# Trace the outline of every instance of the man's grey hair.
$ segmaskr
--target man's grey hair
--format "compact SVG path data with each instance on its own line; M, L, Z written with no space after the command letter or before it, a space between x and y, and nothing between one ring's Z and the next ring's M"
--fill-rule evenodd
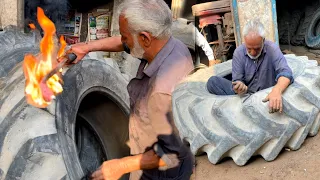
M166 38L170 37L172 33L171 31L172 21L172 16L171 11L167 5L164 0L124 0L124 2L119 6L118 13L119 16L122 15L128 20L129 30L133 33L138 33L144 31L151 33L155 37L159 39Z
M258 20L251 20L253 21L249 21L244 27L243 32L243 36L245 37L250 33L255 33L262 37L263 38L265 38L265 29L263 24Z

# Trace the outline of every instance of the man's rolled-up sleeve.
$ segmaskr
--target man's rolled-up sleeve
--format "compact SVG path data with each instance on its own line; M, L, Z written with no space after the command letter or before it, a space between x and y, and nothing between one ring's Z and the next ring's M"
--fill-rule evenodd
M179 137L175 136L174 130L175 126L174 126L171 107L172 107L171 102L171 95L164 93L153 93L148 100L148 114L153 130L157 133L158 137L158 141L153 145L153 149L156 153L166 164L166 169L171 168L178 166L179 162L178 157L183 145Z
M294 82L294 80L291 68L288 66L287 61L282 53L279 48L277 50L276 48L273 59L273 63L275 68L276 73L276 77L275 81L277 82L280 77L285 77L289 79L290 80L290 84Z

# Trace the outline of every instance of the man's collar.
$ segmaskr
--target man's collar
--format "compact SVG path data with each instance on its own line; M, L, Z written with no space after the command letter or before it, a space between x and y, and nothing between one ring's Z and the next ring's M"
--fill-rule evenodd
M170 38L166 44L164 46L159 52L153 60L147 67L143 72L148 76L150 77L158 70L160 66L166 58L172 51L175 45L175 41L174 37L170 37Z

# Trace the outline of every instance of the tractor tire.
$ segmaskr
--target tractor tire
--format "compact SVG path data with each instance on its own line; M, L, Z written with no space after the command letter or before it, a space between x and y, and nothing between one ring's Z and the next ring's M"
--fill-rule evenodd
M71 67L64 75L64 90L50 106L42 109L31 106L26 102L24 90L25 86L25 79L22 68L22 63L25 53L35 53L39 45L35 43L32 36L18 32L13 28L0 33L0 65L2 74L0 81L0 178L5 180L36 179L46 180L53 179L89 179L88 176L99 167L104 160L123 157L129 155L129 149L126 143L128 136L129 96L126 89L128 82L120 71L117 64L114 60L98 60L86 59ZM127 175L121 179L129 179Z
M307 30L307 32L305 36L305 41L307 46L314 49L320 49L320 35L319 31L320 23L320 8L319 8L314 15L309 26Z
M32 107L26 103L24 95L24 78L21 61L23 60L25 53L36 53L38 45L36 40L33 34L24 34L14 27L6 27L4 32L0 32L0 122L0 179L8 179L12 180L19 179L61 179L66 173L64 163L57 142L57 132L53 115L44 110Z
M311 21L313 18L313 16L318 8L320 7L319 1L317 0L318 1L314 1L312 5L308 5L305 9L304 16L305 17L301 18L299 26L296 32L291 41L291 45L292 44L296 46L300 45L302 46L306 45L305 38L307 31Z
M7 76L7 73L17 64L23 60L25 53L35 53L39 51L39 46L38 44L36 32L27 34L25 34L19 31L16 27L12 26L9 26L4 29L4 31L0 32L0 78Z
M293 55L285 55L289 65L292 69L295 82L289 86L283 95L283 114L277 113L269 114L268 103L261 102L268 94L272 88L265 89L249 96L219 96L210 94L206 88L206 82L212 75L225 77L229 77L231 73L232 61L228 61L210 68L200 70L189 77L179 85L176 88L173 94L173 112L175 123L182 139L190 143L191 152L196 155L206 152L210 163L216 164L226 157L231 157L236 164L240 166L245 165L252 156L260 155L267 161L272 161L277 157L282 149L286 147L295 150L299 149L307 136L314 136L318 133L320 122L319 107L320 109L320 90L318 85L320 82L320 69L317 65L317 61L311 61L304 57L297 57Z
M85 178L99 168L103 161L112 159L125 157L130 155L130 150L126 143L127 143L129 136L128 128L129 124L129 96L126 88L128 82L117 67L112 67L106 63L113 60L100 61L87 59L82 61L68 70L64 77L64 91L57 99L55 114L60 147L68 173L69 179L80 179ZM127 175L121 179L129 179Z
M26 103L24 91L25 85L24 75L22 69L22 62L13 68L6 78L2 79L3 87L0 92L0 179L87 179L90 174L100 167L103 161L111 159L124 157L130 154L129 149L126 143L128 139L129 98L126 90L127 80L121 75L120 70L112 67L104 61L87 59L75 65L67 71L64 77L64 91L49 107L42 109L36 108ZM129 179L127 175L121 179Z
M25 84L24 75L22 69L22 62L17 65L8 74L8 75L3 81L3 87L0 91L0 175L0 179L8 180L29 179L62 179L67 173L61 153L58 141L57 131L53 114L49 113L47 109L41 109L33 107L27 104L24 93Z

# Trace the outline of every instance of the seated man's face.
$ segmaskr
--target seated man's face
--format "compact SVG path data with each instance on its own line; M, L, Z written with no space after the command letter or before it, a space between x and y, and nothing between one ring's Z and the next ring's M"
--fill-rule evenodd
M261 54L263 47L264 41L262 37L256 34L251 34L253 33L249 34L244 38L247 51L247 53L251 59L258 59Z

